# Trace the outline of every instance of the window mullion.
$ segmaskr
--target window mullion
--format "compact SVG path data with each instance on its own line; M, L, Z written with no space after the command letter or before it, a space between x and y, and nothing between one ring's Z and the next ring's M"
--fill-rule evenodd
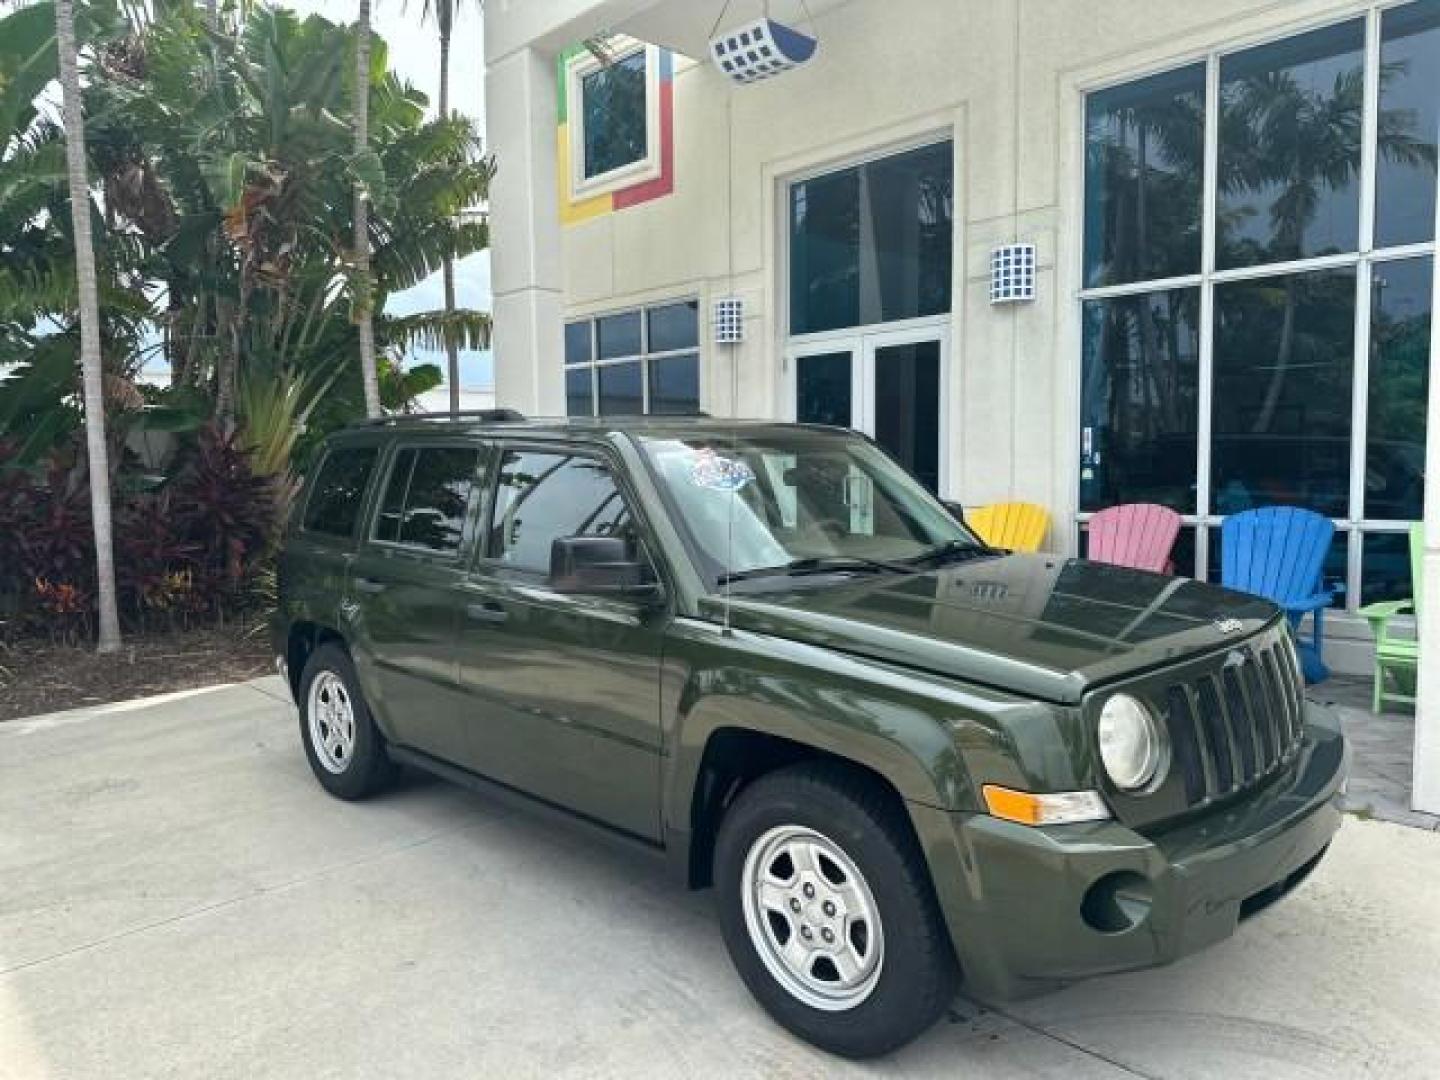
M1373 291L1373 264L1363 258L1357 269L1356 320L1354 338L1349 503L1349 516L1351 524L1348 554L1346 608L1355 611L1360 596L1362 572L1361 554L1362 544L1358 526L1364 517L1369 385Z
M1361 156L1359 183L1360 217L1359 228L1359 250L1364 256L1374 249L1376 211L1376 178L1378 154L1381 36L1381 11L1372 8L1367 15L1366 29Z
M1356 272L1357 284L1353 369L1349 505L1350 526L1347 531L1346 609L1354 612L1361 598L1363 577L1363 535L1358 526L1364 517L1370 357L1373 292L1373 266L1369 257L1375 242L1381 39L1381 12L1373 7L1367 14L1366 29L1362 134L1359 186L1360 213L1358 242L1361 256Z
M1197 473L1195 513L1202 522L1209 513L1211 500L1212 414L1215 330L1214 273L1216 265L1220 99L1219 56L1212 53L1207 62L1206 74L1202 222L1202 278L1200 288L1197 418ZM1195 577L1203 582L1209 578L1209 528L1200 524L1195 533Z
M1148 294L1198 286L1202 280L1200 274L1187 274L1168 278L1143 280L1083 289L1077 294L1081 300L1103 300Z

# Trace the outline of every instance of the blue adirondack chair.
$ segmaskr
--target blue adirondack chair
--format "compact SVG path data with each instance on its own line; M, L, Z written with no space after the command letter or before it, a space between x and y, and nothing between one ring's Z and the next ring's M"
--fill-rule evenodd
M1222 524L1222 584L1229 588L1260 595L1280 605L1296 630L1306 613L1314 614L1312 640L1300 643L1300 657L1307 682L1316 683L1328 678L1329 671L1323 662L1323 612L1333 602L1333 593L1322 585L1323 566L1333 538L1334 528L1330 520L1315 512L1295 507L1265 507L1228 516Z

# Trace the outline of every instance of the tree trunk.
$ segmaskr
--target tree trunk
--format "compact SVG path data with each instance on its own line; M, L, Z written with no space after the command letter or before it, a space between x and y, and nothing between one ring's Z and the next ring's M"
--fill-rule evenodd
M81 363L92 517L95 542L99 606L98 652L117 652L121 643L117 611L108 453L106 440L96 267L90 225L90 203L73 7L73 0L56 0L55 6L68 182L74 239L81 333Z
M440 33L439 108L440 118L445 119L450 115L449 102L449 84L451 37L451 21L442 14L439 21ZM452 415L458 414L460 407L460 380L458 343L452 338L446 341L447 377L449 392L449 405ZM442 273L444 292L444 310L447 316L453 315L455 306L454 260L447 255L443 260Z
M370 277L369 196L363 184L357 180L354 191L354 254L361 297L357 320L363 381L367 415L372 418L381 416L371 304L372 294ZM368 110L370 55L370 22L371 0L359 0L356 42L356 68L354 112L354 149L357 156L368 150Z
M449 386L449 406L452 414L458 414L460 407L460 376L458 343L451 337L446 339L447 371L447 379ZM444 309L447 316L452 315L455 309L455 293L454 264L452 258L446 257L443 262L442 272L444 290Z

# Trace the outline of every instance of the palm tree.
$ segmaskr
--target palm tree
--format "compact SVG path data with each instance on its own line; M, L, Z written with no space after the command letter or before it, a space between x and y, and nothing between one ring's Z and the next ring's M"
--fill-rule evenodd
M424 0L422 19L434 16L439 36L439 114L442 119L449 118L449 79L451 42L454 20L459 0ZM458 346L452 337L445 341L450 410L452 414L458 413L460 384ZM444 310L448 315L454 312L455 304L454 260L448 256L444 259L442 270L444 297Z
M370 270L369 195L366 184L357 178L354 187L354 252L358 293L357 316L362 374L367 415L373 418L381 414L372 314ZM369 153L368 109L370 88L370 24L371 0L359 0L356 41L356 66L354 112L354 153L357 161Z
M96 269L90 225L90 202L73 4L72 0L56 0L55 8L68 183L75 253L81 335L81 360L92 516L96 553L99 607L98 652L116 652L121 645L117 610L108 455L105 432L104 396L100 346L100 323Z

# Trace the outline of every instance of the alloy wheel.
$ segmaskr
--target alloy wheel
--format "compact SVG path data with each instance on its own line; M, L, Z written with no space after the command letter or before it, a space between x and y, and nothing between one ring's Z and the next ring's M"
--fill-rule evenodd
M773 977L794 997L817 1010L842 1011L856 1007L869 997L878 982L883 963L884 939L875 899L861 872L840 846L819 832L800 826L785 825L770 829L752 844L745 860L742 885L745 923L754 948Z

